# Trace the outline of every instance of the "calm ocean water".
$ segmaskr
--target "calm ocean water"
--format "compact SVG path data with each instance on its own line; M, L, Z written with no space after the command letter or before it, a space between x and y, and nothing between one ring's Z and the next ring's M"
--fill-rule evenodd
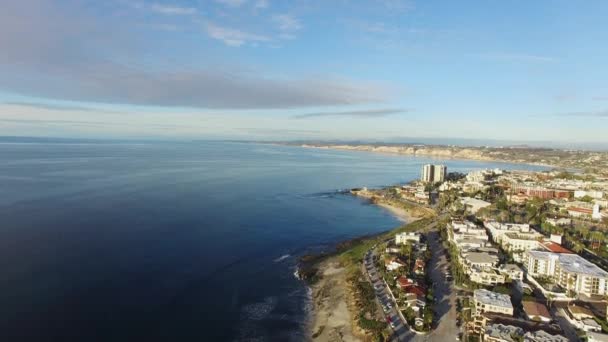
M337 194L336 190L362 186L371 187L409 181L419 176L420 166L431 159L353 152L304 149L296 147L217 142L183 143L0 143L0 340L5 341L96 341L173 340L226 341L243 340L266 341L282 340L301 341L306 335L303 326L307 317L307 290L293 275L297 256L311 250L323 249L343 239L390 229L400 224L387 213L350 196ZM447 160L449 171L464 171L489 167L530 168L520 165Z

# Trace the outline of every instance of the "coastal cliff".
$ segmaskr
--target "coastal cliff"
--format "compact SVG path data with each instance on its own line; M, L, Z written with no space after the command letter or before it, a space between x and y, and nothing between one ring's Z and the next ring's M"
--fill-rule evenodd
M280 143L287 145L293 145L306 148L329 149L405 155L431 157L447 159L461 159L518 163L564 168L573 168L591 171L600 174L608 174L608 152L576 150L566 150L550 148L540 148L523 146L505 147L490 147L486 146L474 147L469 147L441 145L397 144L347 144L325 143Z

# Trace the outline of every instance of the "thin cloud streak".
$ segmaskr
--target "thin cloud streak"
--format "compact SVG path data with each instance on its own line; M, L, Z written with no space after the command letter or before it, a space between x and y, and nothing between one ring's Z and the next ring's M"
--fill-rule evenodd
M290 118L295 119L304 119L324 117L344 117L367 118L374 118L383 117L395 114L407 112L410 111L407 109L387 109L364 110L354 111L327 112L308 113L295 115Z
M603 110L601 111L596 111L582 112L578 112L564 113L558 115L560 116L583 117L597 117L608 118L608 110Z
M54 104L38 102L27 102L11 101L9 102L4 102L1 104L8 105L19 106L35 108L47 110L62 111L83 111L90 112L92 111L108 113L119 113L118 111L101 109L90 107L74 105L68 105Z
M540 63L545 63L554 62L558 60L552 57L536 55L531 54L509 53L488 53L486 54L478 54L477 56L481 57L485 59L495 60L509 62L517 62Z
M60 100L132 105L218 109L277 109L366 104L384 101L390 90L370 82L320 75L313 77L273 77L263 70L244 72L237 66L208 65L195 68L185 68L160 61L153 67L138 62L147 58L137 44L143 44L137 35L122 23L103 17L88 17L85 9L77 6L65 6L49 0L33 0L40 10L31 12L32 2L9 2L0 12L0 60L0 89L18 94ZM268 37L208 24L207 29L214 38L233 46L268 41Z

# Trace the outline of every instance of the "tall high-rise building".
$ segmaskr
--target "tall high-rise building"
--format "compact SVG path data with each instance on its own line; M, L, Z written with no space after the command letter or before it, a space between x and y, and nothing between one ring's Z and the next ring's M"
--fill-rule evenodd
M421 175L421 180L424 182L429 183L444 182L447 174L447 167L444 165L437 165L427 164L422 166Z
M444 165L434 165L434 171L433 182L441 182L445 181L445 179L447 172L447 167Z
M421 177L421 181L429 183L433 182L434 176L434 165L430 164L427 164L422 166Z

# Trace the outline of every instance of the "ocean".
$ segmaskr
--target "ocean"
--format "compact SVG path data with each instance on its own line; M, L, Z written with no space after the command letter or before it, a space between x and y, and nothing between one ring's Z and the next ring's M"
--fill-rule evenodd
M293 276L298 257L306 253L328 249L345 239L392 229L401 224L387 212L339 191L360 186L374 187L407 182L418 177L422 163L443 161L426 158L231 142L104 142L87 141L33 142L11 141L0 144L0 341L195 341L300 341L306 338L305 324L309 316L310 306L306 285ZM466 171L485 168L540 169L533 166L454 160L445 160L449 171Z

